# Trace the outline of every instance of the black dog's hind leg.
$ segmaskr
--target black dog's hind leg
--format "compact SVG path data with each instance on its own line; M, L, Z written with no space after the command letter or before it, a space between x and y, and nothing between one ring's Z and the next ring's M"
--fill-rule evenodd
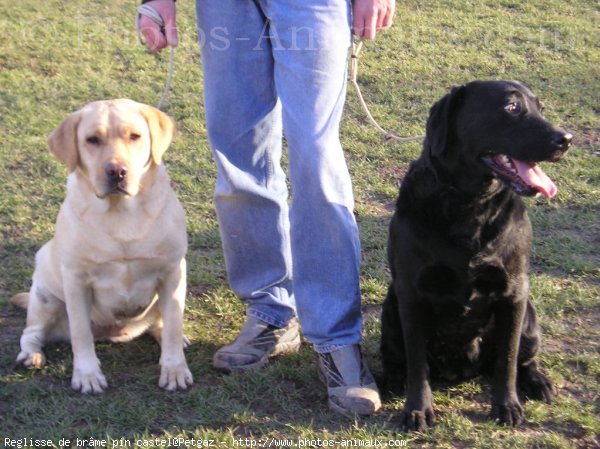
M406 377L406 360L402 327L399 314L398 303L394 290L393 284L390 284L387 295L382 307L381 326L381 350L383 369L383 378L381 379L380 388L384 394L390 393L399 395L404 392Z
M536 313L531 301L528 301L523 326L520 343L517 382L518 388L521 394L528 399L543 400L550 404L555 396L555 392L552 383L548 377L540 371L534 358L539 350L540 344L540 332L537 324Z

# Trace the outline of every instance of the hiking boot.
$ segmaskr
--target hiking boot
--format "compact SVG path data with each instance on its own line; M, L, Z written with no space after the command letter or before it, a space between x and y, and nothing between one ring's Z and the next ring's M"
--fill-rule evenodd
M340 349L331 352L318 354L319 376L326 385L328 390L328 405L332 410L349 417L357 415L370 415L378 411L381 406L381 402L377 386L366 364L359 345L341 347Z
M300 348L301 342L299 331L300 327L297 318L292 318L286 326L281 328L271 325L255 317L249 316L244 326L234 342L219 349L213 357L213 366L218 370L229 373L236 371L259 368L267 364L270 357L297 352Z

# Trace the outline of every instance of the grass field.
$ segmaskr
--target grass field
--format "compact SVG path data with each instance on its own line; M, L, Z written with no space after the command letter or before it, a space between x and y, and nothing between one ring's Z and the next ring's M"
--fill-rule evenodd
M0 228L0 447L12 447L5 438L32 438L11 445L32 448L49 438L59 448L61 438L70 440L69 447L97 447L104 438L108 447L127 442L141 446L165 442L165 447L186 447L168 438L214 439L216 447L225 448L264 443L287 448L311 440L370 442L382 447L403 441L411 448L600 448L600 109L600 9L590 0L445 0L437 2L398 1L395 26L374 43L367 43L361 55L359 82L376 118L383 126L403 135L422 135L429 106L451 86L475 79L518 79L529 85L546 103L547 117L575 134L575 145L566 160L543 168L560 187L556 198L528 200L535 235L531 273L532 297L540 315L544 339L540 362L560 391L554 404L525 403L527 423L518 429L503 428L487 420L490 409L488 383L483 378L456 385L438 385L433 393L439 425L425 434L400 433L396 423L404 398L392 399L378 416L352 421L328 412L325 391L317 378L314 354L308 342L299 353L279 360L260 372L225 377L211 369L213 351L233 338L243 322L243 308L228 289L212 200L215 174L204 127L201 73L196 40L193 2L179 0L180 45L177 50L174 89L164 109L176 120L179 132L165 159L177 193L186 210L189 237L186 333L193 343L186 355L197 384L189 392L170 394L157 388L159 347L146 336L125 345L97 344L97 351L111 388L103 396L82 396L70 390L72 355L67 344L47 347L48 366L37 372L13 368L26 315L9 304L11 295L29 288L35 251L51 237L58 208L64 195L66 169L46 150L46 136L67 114L90 100L127 97L154 105L160 97L167 70L167 56L151 57L137 43L132 23L137 2L120 0L70 1L0 0ZM385 253L388 225L399 182L410 160L418 155L421 145L387 143L367 122L354 93L350 90L341 135L353 177L364 253L362 280L365 315L365 348L373 371L379 372L379 310L388 280Z

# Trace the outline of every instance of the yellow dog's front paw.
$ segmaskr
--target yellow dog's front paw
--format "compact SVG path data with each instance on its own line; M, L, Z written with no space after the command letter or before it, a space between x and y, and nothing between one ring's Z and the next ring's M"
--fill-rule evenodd
M74 390L79 391L84 394L98 394L103 392L108 386L106 379L99 367L95 367L90 369L80 368L74 368L71 385Z
M185 362L172 366L161 366L161 372L159 382L160 387L168 391L184 390L193 385L193 377L187 365Z
M45 355L40 351L35 351L31 352L27 351L21 351L18 355L16 360L17 364L21 364L28 368L41 368L45 365L46 361Z

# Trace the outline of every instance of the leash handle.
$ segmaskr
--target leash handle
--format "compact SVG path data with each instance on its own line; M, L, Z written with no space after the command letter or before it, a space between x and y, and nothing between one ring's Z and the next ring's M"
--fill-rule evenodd
M153 8L145 4L143 4L138 7L136 17L136 27L138 38L140 44L145 45L146 43L143 38L141 31L140 23L140 19L142 15L147 17L160 27L160 31L166 38L165 29L165 24L164 20L160 14Z
M357 80L358 70L358 57L363 45L362 39L353 37L352 42L351 67L351 76L350 80L356 90L358 98L367 116L376 129L382 133L387 141L409 142L422 140L426 136L405 137L401 137L387 131L382 127L379 124L372 115L364 99L359 85Z
M145 4L138 6L135 23L138 39L141 45L146 45L146 43L141 32L140 21L141 16L143 15L149 18L160 27L160 31L166 38L165 29L165 22L161 15L156 10L150 6ZM169 66L166 84L161 97L156 107L161 110L164 103L168 97L171 88L174 70L174 63L175 47L170 46Z

